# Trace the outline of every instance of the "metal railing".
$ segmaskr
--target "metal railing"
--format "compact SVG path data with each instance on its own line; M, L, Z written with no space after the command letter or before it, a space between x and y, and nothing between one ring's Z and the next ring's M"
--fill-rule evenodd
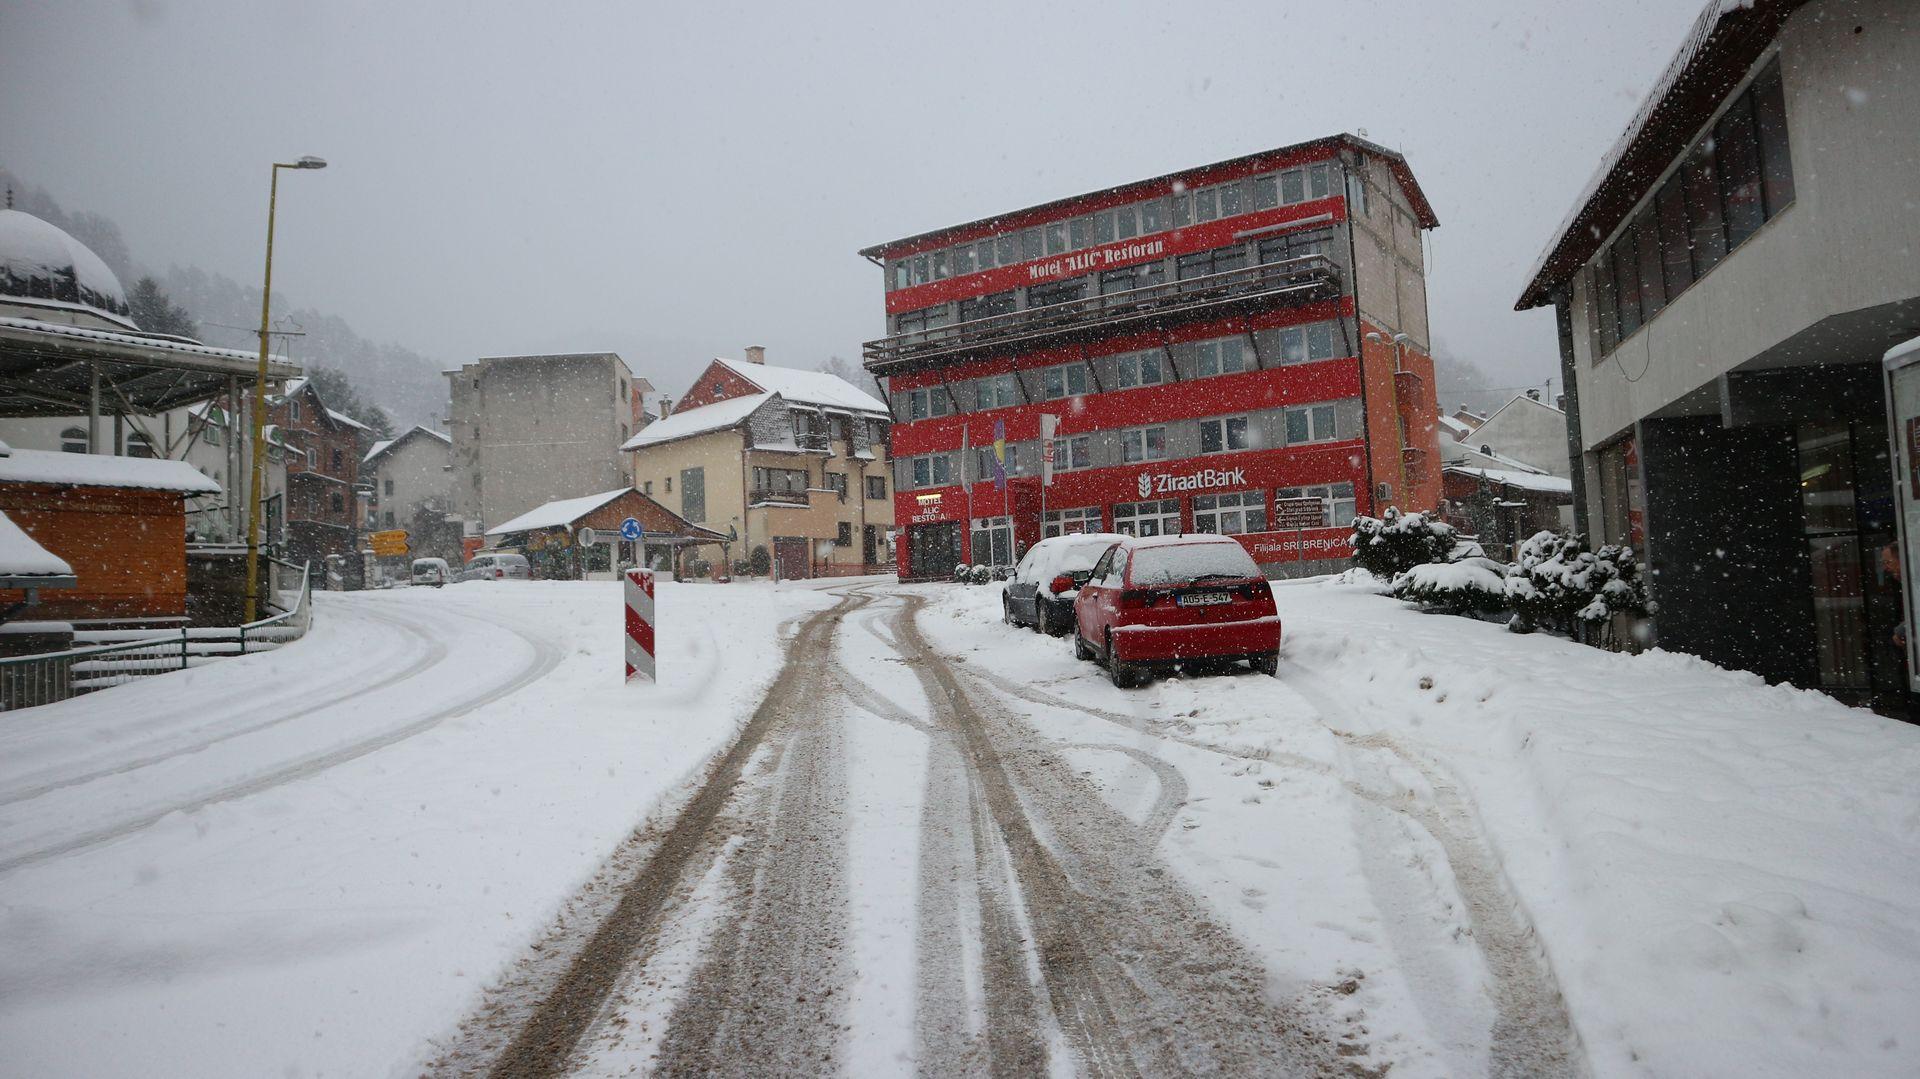
M0 658L0 712L52 703L88 692L120 685L141 677L172 672L234 656L273 650L304 636L311 625L311 587L306 567L275 561L275 565L297 574L298 588L290 606L268 617L236 627L192 627L160 632L142 629L77 631L73 638L78 646L62 652ZM269 607L279 606L270 598Z
M995 315L886 337L863 344L863 358L869 369L881 373L892 366L933 359L977 348L1023 344L1079 332L1176 315L1193 316L1227 305L1287 298L1301 302L1338 296L1341 286L1337 264L1328 256L1316 254Z

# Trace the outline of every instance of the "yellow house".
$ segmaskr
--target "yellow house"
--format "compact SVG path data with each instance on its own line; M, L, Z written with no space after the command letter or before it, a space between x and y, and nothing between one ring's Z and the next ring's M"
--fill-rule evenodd
M765 365L763 348L746 348L747 360L715 359L679 403L641 428L622 448L630 452L634 482L641 491L695 524L740 537L732 546L733 558L768 565L783 579L893 572L893 504L887 446L890 415L885 404L834 375Z

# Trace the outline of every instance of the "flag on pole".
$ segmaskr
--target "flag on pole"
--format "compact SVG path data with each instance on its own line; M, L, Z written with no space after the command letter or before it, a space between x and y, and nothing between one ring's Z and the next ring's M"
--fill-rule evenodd
M1007 486L1005 427L1004 420L996 419L994 429L993 453L994 467L994 480L996 488L1005 491Z
M1040 419L1040 441L1042 472L1042 486L1050 486L1054 465L1054 437L1057 426L1058 416L1053 414L1041 414Z

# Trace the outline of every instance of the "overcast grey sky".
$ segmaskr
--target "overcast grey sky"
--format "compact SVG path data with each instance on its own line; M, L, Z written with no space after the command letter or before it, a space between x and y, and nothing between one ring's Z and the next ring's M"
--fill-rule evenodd
M774 362L810 367L881 332L881 273L853 252L877 241L1337 131L1358 130L1406 154L1442 222L1431 235L1431 315L1436 338L1504 383L1536 382L1556 370L1550 314L1512 312L1524 273L1697 14L1699 0L1120 4L319 3L11 2L0 9L0 161L74 208L117 218L136 257L155 266L177 261L257 282L269 162L311 152L332 162L327 172L289 175L282 187L275 284L295 301L341 314L367 336L396 340L449 363L487 353L613 348L670 392L682 388L708 356L764 343Z

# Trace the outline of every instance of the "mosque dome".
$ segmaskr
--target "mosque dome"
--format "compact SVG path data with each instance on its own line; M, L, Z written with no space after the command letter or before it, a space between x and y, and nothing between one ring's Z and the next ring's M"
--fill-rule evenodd
M92 313L119 328L136 329L122 284L108 266L89 248L58 227L21 210L0 209L0 304Z

